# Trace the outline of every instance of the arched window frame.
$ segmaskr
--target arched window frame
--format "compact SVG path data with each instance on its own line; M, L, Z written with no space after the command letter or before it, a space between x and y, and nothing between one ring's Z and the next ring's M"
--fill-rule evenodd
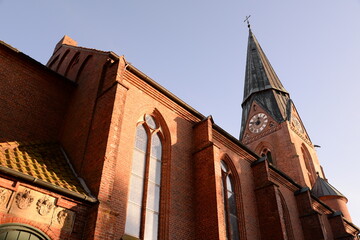
M266 156L268 160L268 162L272 164L273 166L277 166L276 157L276 155L274 151L271 151L274 149L272 145L268 142L260 142L257 146L255 150L255 152L259 154L262 157Z
M50 239L45 233L38 229L29 225L20 223L8 223L6 224L1 224L0 227L0 235L14 231L17 232L25 232L40 239L45 240L50 240Z
M266 158L270 164L275 165L276 165L270 149L266 148L264 148L261 152L260 156L262 157L266 156Z
M302 144L301 149L302 154L305 165L307 171L307 175L310 182L311 187L313 186L316 180L317 174L316 176L315 169L313 163L312 157L311 156L308 150L304 144Z
M234 195L235 195L235 201L237 221L237 226L239 237L239 239L246 239L246 231L244 217L244 208L242 198L240 180L237 170L230 157L226 153L221 159L220 163L221 177L222 194L224 206L225 220L225 225L227 237L228 240L232 240L229 218L228 204L226 200L226 195L224 195L226 185L226 176L230 176L231 181ZM221 165L222 162L226 164L229 170L225 173L222 168Z
M158 225L157 239L167 239L169 233L168 231L169 227L168 214L166 214L169 210L170 181L170 158L171 146L170 133L165 121L157 109L155 109L152 113L146 114L141 115L140 119L136 125L135 136L134 141L135 139L134 147L136 143L136 133L139 126L144 126L147 135L149 140L156 134L158 136L162 146L161 167L160 192L159 203L158 221L157 227ZM138 237L129 236L126 232L126 226L125 229L125 233L122 239L142 239L144 238L146 223L146 198L147 186L148 179L144 179L144 183L141 212L140 232ZM149 163L151 152L151 144L148 140L147 145L147 150L145 154L146 168L147 169L149 168ZM151 116L154 120L158 127L154 130L149 127L146 123L146 116ZM145 178L149 178L148 170L145 171ZM131 190L129 185L129 195ZM131 164L133 164L133 160Z
M280 199L281 207L281 218L284 222L284 226L286 235L288 240L293 240L295 239L294 234L292 228L292 226L290 214L287 206L286 201L280 190L278 189L277 193Z

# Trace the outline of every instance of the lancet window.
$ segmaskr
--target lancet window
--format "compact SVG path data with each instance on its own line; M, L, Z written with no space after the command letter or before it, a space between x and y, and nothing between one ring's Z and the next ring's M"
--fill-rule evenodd
M162 157L162 152L163 146L162 141L163 137L161 128L152 115L145 115L143 120L138 125L136 129L136 138L133 153L128 202L125 229L125 234L137 238L147 240L153 240L158 239L159 218L160 206L160 192Z
M305 165L307 172L308 178L310 182L311 187L313 186L315 182L316 176L313 164L312 159L309 152L308 152L307 148L303 145L302 145L301 149Z
M266 156L268 161L270 161L268 162L274 165L276 165L271 153L271 151L267 148L266 148L262 150L261 155L262 157Z
M235 193L231 171L228 166L224 161L221 161L222 181L222 188L224 204L225 220L226 229L227 237L228 240L238 240L239 238L238 220L236 200L236 195Z

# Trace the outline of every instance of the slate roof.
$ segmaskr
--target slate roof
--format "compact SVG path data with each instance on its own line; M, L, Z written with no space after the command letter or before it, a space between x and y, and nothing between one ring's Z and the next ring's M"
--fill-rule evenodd
M57 187L68 190L77 194L84 195L84 198L89 195L87 193L78 179L75 175L66 159L66 157L59 144L55 143L39 143L17 142L4 142L0 144L0 171L8 169L27 175L51 184Z
M318 197L329 196L339 196L347 198L344 195L333 186L324 179L318 176L316 181L311 191L314 196L320 198Z
M249 30L248 46L244 87L244 96L242 106L243 109L242 114L242 122L240 134L240 139L241 141L246 122L252 103L255 101L269 114L278 122L282 122L287 119L287 108L290 98L289 94L282 84L275 72L252 31Z
M244 94L244 101L252 94L258 92L268 89L273 89L285 93L289 94L283 86L262 49L255 36L250 29L249 34L247 54L246 73L245 77Z

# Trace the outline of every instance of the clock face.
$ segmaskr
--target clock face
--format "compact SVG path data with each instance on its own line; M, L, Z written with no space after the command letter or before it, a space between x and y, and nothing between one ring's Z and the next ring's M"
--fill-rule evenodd
M250 131L254 133L259 133L264 130L267 125L268 121L268 118L266 114L262 113L257 113L259 114L256 114L251 118L248 126Z
M304 129L303 129L301 124L298 118L295 117L294 116L292 121L295 127L300 133L304 133Z

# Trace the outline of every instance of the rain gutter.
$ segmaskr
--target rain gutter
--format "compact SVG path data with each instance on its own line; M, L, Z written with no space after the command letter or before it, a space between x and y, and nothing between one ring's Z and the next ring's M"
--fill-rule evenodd
M34 177L8 168L3 166L0 166L0 172L7 174L20 179L38 186L55 192L73 198L91 203L97 203L98 201L96 198L71 191L52 184L50 183Z

